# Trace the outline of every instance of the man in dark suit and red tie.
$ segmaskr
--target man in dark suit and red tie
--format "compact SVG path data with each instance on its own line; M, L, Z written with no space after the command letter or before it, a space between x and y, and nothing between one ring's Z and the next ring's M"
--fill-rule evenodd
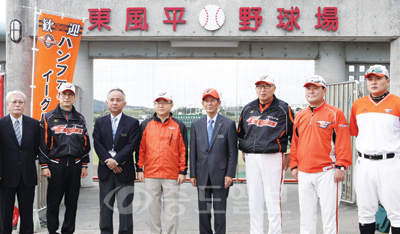
M40 129L38 121L27 116L23 115L26 98L25 94L17 90L8 92L6 96L6 102L10 114L0 119L0 221L0 233L5 234L12 234L12 220L14 208L15 196L17 194L18 206L20 213L20 234L33 234L33 207L35 188L37 183L36 160L38 153L40 141Z
M123 108L127 105L124 92L120 89L111 89L108 94L106 103L111 113L96 120L93 133L94 147L100 162L98 167L98 171L100 191L100 226L101 234L113 234L113 208L116 196L119 212L119 233L129 234L133 234L133 205L135 172L135 168L133 158L133 152L139 147L139 138L140 134L139 121L122 113Z
M190 155L190 168L191 184L198 189L199 223L200 233L205 234L218 233L216 234L226 233L226 210L229 188L235 176L238 156L237 145L237 136L235 122L218 113L218 109L221 104L220 97L216 89L208 89L203 92L202 104L207 113L206 116L192 123L191 128ZM212 231L211 222L211 207L213 207L214 213L214 232Z

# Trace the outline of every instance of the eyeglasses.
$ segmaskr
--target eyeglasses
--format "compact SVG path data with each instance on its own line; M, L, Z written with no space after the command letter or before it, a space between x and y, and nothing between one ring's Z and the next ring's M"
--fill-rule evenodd
M171 104L171 102L154 102L155 105L159 106L168 105L166 104Z
M266 89L267 90L274 86L275 85L258 85L255 87L259 90Z
M69 94L64 93L60 93L60 96L65 97L63 98L67 97L71 98L75 96L75 94L73 93L67 93Z
M13 104L17 104L17 103L22 105L23 103L24 105L25 101L19 100L11 100L13 101L8 101Z

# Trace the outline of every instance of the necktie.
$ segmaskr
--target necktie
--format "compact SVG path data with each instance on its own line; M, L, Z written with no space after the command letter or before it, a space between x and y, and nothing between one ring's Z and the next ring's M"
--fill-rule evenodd
M212 119L210 119L209 124L207 128L208 138L208 145L210 148L211 137L212 139L213 128L213 124L214 120Z
M16 120L14 124L15 133L18 141L19 145L21 145L21 141L22 135L20 128L20 124L18 120Z
M110 120L112 121L112 126L113 136L113 140L115 140L115 137L117 128L116 123L117 119L118 118L114 117Z

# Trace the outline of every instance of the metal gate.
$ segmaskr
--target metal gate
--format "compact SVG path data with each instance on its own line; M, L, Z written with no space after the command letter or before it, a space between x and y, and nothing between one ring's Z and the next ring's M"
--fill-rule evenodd
M356 100L368 94L368 90L367 92L365 81L360 81L354 80L352 81L337 83L332 83L327 85L327 91L325 97L326 102L339 108L343 111L346 118L349 123L350 118L352 103ZM354 203L356 202L356 198L353 186L353 166L349 166L349 167L346 171L346 175L345 180L343 183L343 187L341 199L346 202ZM355 137L351 137L352 148L353 164L357 158L357 154L355 144Z

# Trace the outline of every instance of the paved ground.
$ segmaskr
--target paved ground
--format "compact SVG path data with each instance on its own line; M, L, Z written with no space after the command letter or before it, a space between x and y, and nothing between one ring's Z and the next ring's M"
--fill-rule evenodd
M227 229L228 233L237 234L249 233L249 224L248 201L246 189L246 184L235 184L231 189L228 201L227 224ZM76 232L78 234L100 233L98 227L99 213L98 188L98 183L95 182L93 187L87 188L82 188L79 203ZM181 188L180 199L181 208L180 213L179 233L198 233L197 193L195 188L188 183L184 183ZM299 212L298 203L297 184L285 184L282 197L283 217L283 233L299 233ZM358 233L357 209L356 205L341 202L339 213L340 233ZM145 211L144 202L143 183L137 182L135 186L134 213L134 232L140 234L145 233ZM322 233L321 221L320 216L317 226L318 233ZM265 228L265 233L267 233L268 222L266 213L264 218ZM114 221L115 227L118 227L118 215L114 214ZM40 233L45 233L48 231L43 227ZM62 204L61 209L63 215L64 208ZM118 233L116 228L114 233ZM62 220L61 214L59 219Z

